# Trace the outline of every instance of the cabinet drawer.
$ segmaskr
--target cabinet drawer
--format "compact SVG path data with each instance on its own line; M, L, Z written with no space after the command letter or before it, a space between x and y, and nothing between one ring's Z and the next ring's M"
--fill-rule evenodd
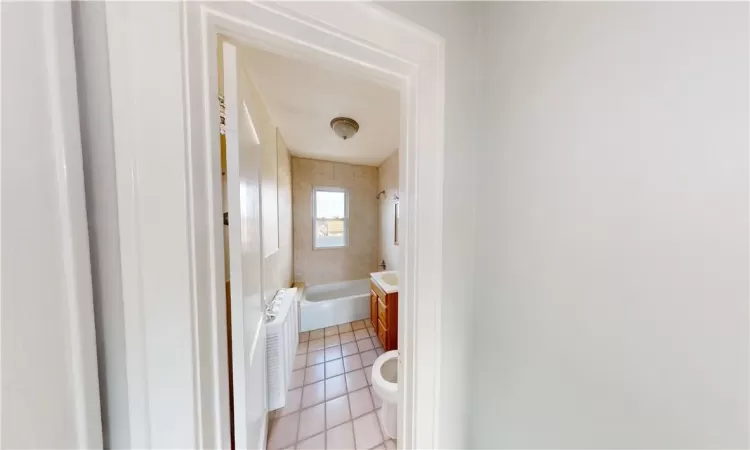
M378 299L378 316L379 320L383 323L387 323L386 306L383 302L382 300Z
M386 342L387 330L382 321L378 320L378 324L377 335L380 342L384 349L386 348Z
M377 327L378 311L378 299L377 294L373 291L371 291L370 298L371 303L370 308L370 320L373 327Z
M370 283L371 291L375 292L376 295L380 298L384 300L386 298L386 294L375 282L371 280Z

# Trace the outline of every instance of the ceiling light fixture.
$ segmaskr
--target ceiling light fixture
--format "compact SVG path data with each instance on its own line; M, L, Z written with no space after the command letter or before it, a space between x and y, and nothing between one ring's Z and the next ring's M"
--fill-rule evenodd
M338 117L333 119L330 123L331 128L335 134L345 140L349 139L357 133L359 129L359 124L354 120L350 118L344 117Z

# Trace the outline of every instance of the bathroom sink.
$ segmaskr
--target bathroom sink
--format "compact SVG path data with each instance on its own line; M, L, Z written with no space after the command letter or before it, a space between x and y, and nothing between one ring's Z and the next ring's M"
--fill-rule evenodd
M388 271L386 272L381 272L371 273L371 276L375 282L382 289L387 293L392 293L398 291L398 275L396 271Z
M385 283L394 286L398 286L398 277L397 273L386 273L381 276L381 280Z

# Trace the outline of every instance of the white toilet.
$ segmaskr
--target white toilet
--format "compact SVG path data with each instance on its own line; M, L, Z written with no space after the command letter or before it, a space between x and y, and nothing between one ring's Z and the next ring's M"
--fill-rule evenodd
M388 437L394 440L397 436L397 415L399 394L398 393L398 350L392 350L380 355L375 361L372 368L372 380L373 388L376 394L382 401L382 406L380 420Z

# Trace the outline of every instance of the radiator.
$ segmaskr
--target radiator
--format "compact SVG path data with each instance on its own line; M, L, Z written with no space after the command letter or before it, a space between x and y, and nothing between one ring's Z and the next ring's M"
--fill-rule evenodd
M274 298L269 304L266 312L267 320L266 324L267 338L267 375L269 411L277 409L285 406L287 393L299 339L297 295L297 288L290 288L278 291Z

